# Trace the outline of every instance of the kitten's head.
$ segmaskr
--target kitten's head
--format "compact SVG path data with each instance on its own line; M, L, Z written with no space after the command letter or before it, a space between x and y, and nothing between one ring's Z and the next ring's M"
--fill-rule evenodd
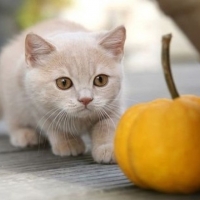
M27 35L25 43L26 63L28 64L25 81L26 91L36 106L47 111L52 109L64 110L70 115L80 117L84 117L93 113L96 111L110 110L115 110L113 102L119 100L119 96L121 88L122 72L122 61L124 49L124 44L126 36L125 27L121 26L108 32L95 33L83 32L78 32L55 35L46 39L32 33Z

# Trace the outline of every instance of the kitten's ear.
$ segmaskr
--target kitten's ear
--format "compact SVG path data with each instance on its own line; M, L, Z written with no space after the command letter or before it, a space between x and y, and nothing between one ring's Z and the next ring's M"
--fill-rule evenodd
M35 34L31 33L30 33L26 36L25 43L25 52L26 62L27 64L33 66L38 65L46 58L44 57L50 54L54 51L55 51L55 47L51 44L49 43L41 37Z
M103 35L103 37L101 37L99 44L105 49L109 51L113 56L119 60L123 57L124 47L124 45L126 37L126 30L124 26L120 26L116 28Z

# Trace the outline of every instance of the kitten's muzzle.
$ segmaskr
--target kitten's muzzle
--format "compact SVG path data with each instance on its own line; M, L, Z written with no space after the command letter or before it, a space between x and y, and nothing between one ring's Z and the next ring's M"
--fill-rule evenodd
M85 98L87 97L79 99L78 100L79 102L86 106L92 101L93 101L93 98Z

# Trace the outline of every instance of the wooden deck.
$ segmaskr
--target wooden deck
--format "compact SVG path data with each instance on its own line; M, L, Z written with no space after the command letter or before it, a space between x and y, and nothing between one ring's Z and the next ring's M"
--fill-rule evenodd
M200 199L200 194L186 195L170 195L149 191L142 190L134 186L123 174L120 170L117 165L103 165L94 163L89 153L83 156L75 157L67 157L61 158L52 154L48 145L40 145L39 147L24 149L13 148L9 143L7 136L2 135L0 138L0 200L74 200L100 200L134 200L171 200ZM126 72L126 98L125 96L126 105L129 106L139 102L149 101L161 97L170 97L163 77L162 71L159 72L147 72L149 73L140 72L134 73ZM194 64L190 66L176 67L173 70L179 92L183 94L188 93L200 95L200 67Z

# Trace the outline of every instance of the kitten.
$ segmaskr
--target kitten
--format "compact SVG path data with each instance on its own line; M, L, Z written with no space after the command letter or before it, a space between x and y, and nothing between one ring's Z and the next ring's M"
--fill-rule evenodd
M101 163L115 163L115 157L113 151L113 143L115 128L121 114L121 100L122 70L122 62L126 32L124 27L120 26L110 31L98 32L90 32L80 25L66 21L58 20L51 20L41 23L25 31L6 46L2 51L0 58L0 100L3 117L8 127L11 143L15 146L22 147L39 144L41 133L48 138L54 154L62 156L77 155L84 153L85 149L85 145L81 137L85 133L90 133L92 144L92 155L95 161Z

